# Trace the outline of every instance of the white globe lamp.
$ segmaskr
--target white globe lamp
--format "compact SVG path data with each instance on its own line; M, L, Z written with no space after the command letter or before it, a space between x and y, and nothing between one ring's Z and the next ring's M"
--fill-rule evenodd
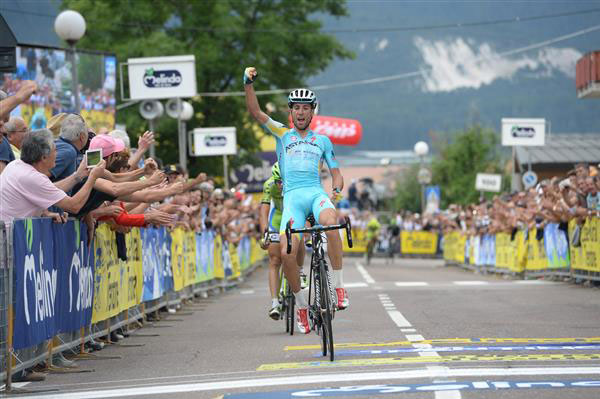
M422 157L426 156L428 154L429 148L427 143L423 141L420 141L415 144L414 148L414 152L415 152L417 156Z
M60 13L55 20L54 27L57 35L68 43L71 49L68 56L71 58L72 72L72 88L75 102L73 104L75 113L80 113L80 102L79 91L78 74L76 62L76 52L75 45L85 33L86 29L86 22L82 15L76 11L71 10L67 10Z
M58 36L72 46L84 36L86 29L86 22L82 15L76 11L71 10L67 10L60 13L55 19L54 28Z

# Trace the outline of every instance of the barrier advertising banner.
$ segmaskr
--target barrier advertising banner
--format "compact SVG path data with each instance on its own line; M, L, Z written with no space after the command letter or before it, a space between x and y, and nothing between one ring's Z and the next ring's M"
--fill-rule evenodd
M403 254L435 254L437 250L437 245L438 235L434 233L423 231L402 231L400 235L401 237L401 249Z
M556 223L550 223L545 226L544 231L544 243L546 255L548 263L548 268L552 269L561 268L566 268L570 265L568 240L565 232L559 229L559 225Z
M164 276L161 265L164 263L164 257L162 256L162 245L164 242L161 238L161 231L163 228L146 228L141 231L141 236L143 252L142 260L143 280L143 291L142 300L147 301L159 298L162 296L164 288L163 283Z
M95 265L94 288L94 304L92 318L92 322L95 323L114 316L119 313L119 283L121 275L121 266L118 259L115 233L111 230L107 224L103 224L96 230L95 245Z
M171 232L172 241L171 248L171 261L174 285L174 291L178 291L184 288L185 264L185 259L184 236L185 232L180 226Z
M89 324L92 314L92 306L93 260L86 245L87 241L86 229L79 229L79 222L70 221L65 225L53 225L51 220L16 220L13 225L13 238L15 281L15 298L23 298L15 302L14 340L13 345L16 350L39 344L59 333L74 331ZM53 250L60 245L61 251Z

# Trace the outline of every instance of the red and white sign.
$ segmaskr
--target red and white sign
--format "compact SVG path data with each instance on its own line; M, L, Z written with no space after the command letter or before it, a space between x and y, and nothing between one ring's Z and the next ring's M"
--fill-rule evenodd
M332 143L338 145L354 146L358 144L362 137L362 126L358 120L316 115L312 119L310 127L315 133L325 135L330 138ZM290 115L290 126L293 127Z

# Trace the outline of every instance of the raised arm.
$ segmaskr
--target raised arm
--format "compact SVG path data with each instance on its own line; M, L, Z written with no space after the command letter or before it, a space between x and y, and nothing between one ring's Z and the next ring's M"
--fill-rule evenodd
M254 119L262 125L266 123L269 119L269 116L263 112L260 108L256 94L253 87L253 83L257 76L257 70L253 67L247 67L244 72L244 83L245 95L246 103L248 111Z

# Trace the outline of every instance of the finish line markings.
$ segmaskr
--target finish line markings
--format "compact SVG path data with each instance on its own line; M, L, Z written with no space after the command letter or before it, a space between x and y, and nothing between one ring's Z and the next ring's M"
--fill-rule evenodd
M443 372L436 370L422 370L382 371L368 372L324 374L320 373L309 375L297 375L286 377L256 378L203 382L192 382L173 384L122 387L109 389L103 389L83 390L67 392L54 392L50 395L42 394L21 395L21 399L86 399L94 399L128 397L144 395L160 395L192 392L217 391L217 393L230 392L235 389L242 389L279 386L331 383L345 383L356 385L357 381L365 382L370 381L381 381L387 383L392 380L410 380L426 378L453 377L478 378L489 377L528 376L539 376L570 375L596 375L595 380L599 379L600 373L600 367L520 367L518 368L469 368L449 369Z
M405 341L374 342L354 343L341 343L335 344L335 348L343 349L346 348L372 347L399 346L411 346L416 343L436 345L461 344L494 344L511 343L534 344L547 344L552 343L561 344L584 343L600 343L600 337L576 337L574 338L449 338L422 340L417 342ZM321 345L298 345L294 346L286 346L284 350L309 350L320 349Z
M508 346L457 346L422 348L406 348L375 350L357 350L337 351L335 355L340 356L375 355L381 354L384 355L406 353L429 352L462 352L475 351L479 352L494 351L539 351L562 350L600 350L600 344L584 344L580 345L530 345ZM317 353L313 357L322 357L322 353Z
M579 361L600 360L600 353L586 354L535 354L525 355L521 354L511 355L465 355L443 356L428 354L422 351L421 356L390 358L377 358L340 360L332 362L328 361L301 362L293 363L281 363L263 364L256 371L267 371L301 369L323 368L346 367L369 366L380 366L410 364L437 363L443 364L448 363L483 362L501 362L554 361Z
M320 388L301 391L294 390L232 394L225 395L223 399L289 399L300 398L349 396L366 395L375 395L422 392L434 392L437 398L441 394L452 392L470 391L474 390L479 391L492 390L496 391L510 389L516 390L533 389L586 388L600 388L600 380L574 380L560 381L550 380L538 381L463 381L455 383L430 383L412 384L358 385L328 388Z

